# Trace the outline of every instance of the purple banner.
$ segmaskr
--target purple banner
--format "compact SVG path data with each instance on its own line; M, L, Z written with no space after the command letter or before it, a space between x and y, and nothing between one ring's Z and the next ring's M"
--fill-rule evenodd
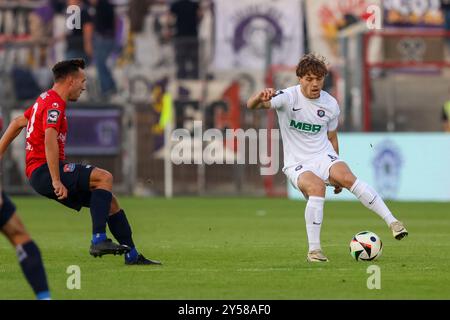
M66 149L66 155L115 155L120 153L121 141L121 111L118 109L67 109L68 131Z

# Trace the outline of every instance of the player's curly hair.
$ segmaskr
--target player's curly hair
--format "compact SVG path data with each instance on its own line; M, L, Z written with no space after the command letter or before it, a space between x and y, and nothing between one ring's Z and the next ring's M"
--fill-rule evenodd
M55 82L57 82L64 79L65 78L69 75L75 73L79 71L79 69L84 69L85 67L85 61L82 59L70 59L72 60L67 60L56 63L52 69L53 74Z
M296 68L296 75L301 78L309 73L321 77L325 77L328 73L327 63L325 57L318 54L312 53L308 53L303 56L300 60Z

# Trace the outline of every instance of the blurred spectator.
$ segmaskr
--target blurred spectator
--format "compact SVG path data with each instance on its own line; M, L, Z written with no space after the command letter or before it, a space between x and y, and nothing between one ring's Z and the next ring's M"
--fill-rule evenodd
M448 33L450 33L450 0L441 0L441 8L443 13L444 19L444 23L445 31ZM446 42L449 47L450 47L450 35L447 35Z
M38 41L43 41L51 37L52 33L53 24L52 23L54 15L54 11L53 7L50 2L46 2L32 11L30 13L28 17L29 21L30 28L30 32L33 40Z
M198 3L191 0L178 0L173 3L170 8L170 11L175 28L174 33L174 45L177 67L177 77L183 79L188 78L197 79L199 75L199 51L198 30L198 26L202 16L202 12Z
M443 129L445 132L449 132L450 134L450 93L448 99L444 104L442 111L442 115ZM449 94L450 92L450 87L449 89Z
M65 13L66 7L66 0L50 0L50 3L52 7L54 12L57 13L62 14L60 13Z
M53 7L50 1L46 1L32 11L30 13L28 17L31 37L32 41L38 43L38 51L37 66L47 66L47 42L52 38L53 32L53 20L55 12Z
M144 23L146 17L149 9L155 0L130 0L129 5L129 9L130 28L133 33L139 33L143 31Z
M109 98L117 92L116 84L113 78L111 71L107 65L108 59L114 51L115 47L115 39L116 25L114 5L108 0L89 0L91 6L90 11L93 18L94 26L94 55L95 63L100 83L102 97Z
M30 13L28 17L31 37L32 41L36 43L35 49L36 49L30 60L34 67L33 73L41 92L53 84L53 76L51 70L49 70L48 65L52 59L51 45L57 41L62 41L66 37L58 39L53 38L54 23L55 14L59 13L55 5L56 1L47 0L47 1L42 2L32 11Z
M93 48L92 43L93 31L94 27L91 16L89 15L88 10L82 0L67 0L67 6L75 5L80 7L81 11L81 29L76 29L70 30L69 28L66 37L66 59L83 58L88 63L90 62L93 56Z

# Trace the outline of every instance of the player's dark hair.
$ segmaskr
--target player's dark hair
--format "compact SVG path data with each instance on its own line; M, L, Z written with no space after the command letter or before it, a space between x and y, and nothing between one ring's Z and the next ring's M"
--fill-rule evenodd
M296 68L296 75L301 78L309 73L316 76L320 77L324 77L328 74L328 70L326 62L326 59L322 56L312 53L308 53L303 56L300 60Z
M67 60L56 63L52 69L52 70L55 82L57 82L64 79L69 75L75 73L79 71L79 69L84 69L85 67L85 61L82 59L74 59L70 60Z

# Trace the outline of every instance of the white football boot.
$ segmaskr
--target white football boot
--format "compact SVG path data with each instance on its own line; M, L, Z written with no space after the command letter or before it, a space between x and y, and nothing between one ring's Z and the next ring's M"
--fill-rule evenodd
M400 240L407 236L408 236L408 232L401 221L396 221L390 224L390 228L392 231L393 235L395 239Z
M326 262L330 261L328 259L323 253L321 249L318 249L308 252L307 259L308 262Z

